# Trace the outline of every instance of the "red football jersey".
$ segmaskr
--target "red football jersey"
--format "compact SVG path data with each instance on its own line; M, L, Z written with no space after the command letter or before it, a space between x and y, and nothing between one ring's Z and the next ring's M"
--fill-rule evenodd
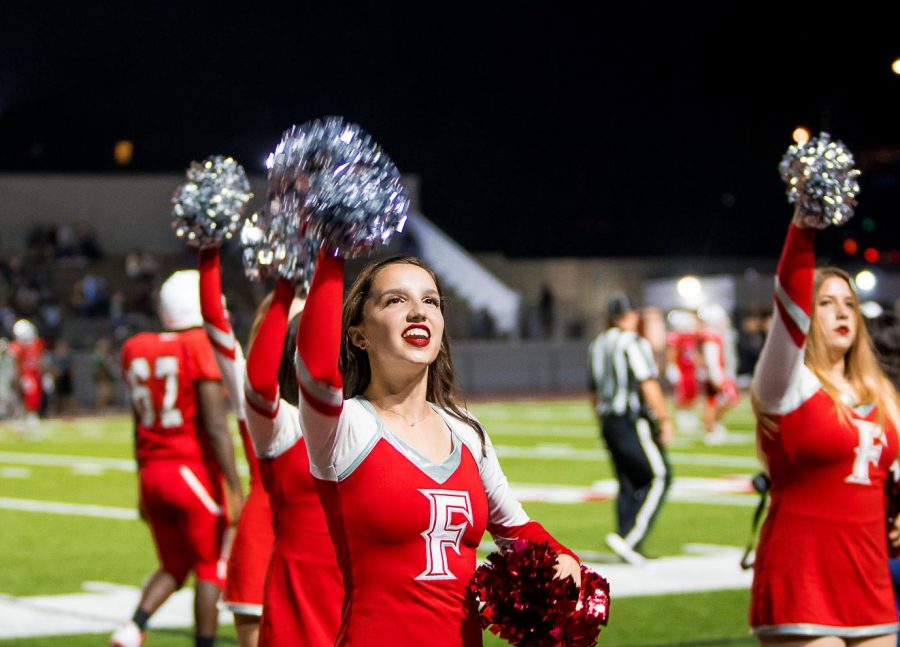
M11 342L9 346L10 355L16 359L19 369L20 375L33 374L38 374L40 367L40 359L44 351L44 342L38 337L33 343L26 345L19 342Z
M677 332L673 331L668 334L667 339L667 343L675 349L676 355L676 363L678 368L682 373L693 372L696 367L698 340L698 333L690 332Z
M219 381L222 377L204 330L197 328L179 332L155 333L140 333L127 340L121 351L122 368L127 382L136 425L137 458L140 465L151 459L170 459L193 460L206 462L213 459L199 410L196 383L202 381Z

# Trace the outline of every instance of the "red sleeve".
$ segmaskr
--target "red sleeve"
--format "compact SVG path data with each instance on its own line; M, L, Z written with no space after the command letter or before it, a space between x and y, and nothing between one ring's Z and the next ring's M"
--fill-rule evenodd
M278 383L278 372L288 326L288 315L295 294L293 285L282 279L277 282L270 305L260 325L247 357L246 366L248 384L255 393L267 402L274 402L279 398Z
M298 330L297 343L299 359L299 384L304 397L314 406L321 409L323 413L337 415L341 409L317 396L321 386L338 390L342 388L342 378L339 368L339 359L341 339L341 318L342 312L344 259L327 254L324 250L319 253L315 274L309 292Z
M798 347L803 346L808 330L812 307L815 264L814 245L815 230L808 228L799 228L791 224L789 229L777 270L775 303L792 338Z
M200 296L201 312L211 342L217 351L228 359L235 359L235 349L233 344L226 346L222 343L217 343L216 332L222 332L227 339L232 338L231 329L222 302L222 287L219 248L206 248L199 251Z

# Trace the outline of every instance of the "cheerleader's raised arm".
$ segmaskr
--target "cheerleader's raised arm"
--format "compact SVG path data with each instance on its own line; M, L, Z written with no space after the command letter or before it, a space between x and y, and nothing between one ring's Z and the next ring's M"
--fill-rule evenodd
M801 404L801 384L804 374L809 372L804 367L804 356L806 341L809 332L812 307L815 263L814 248L815 229L798 226L799 219L795 217L794 222L790 225L779 263L775 282L774 305L772 324L754 372L752 390L762 413L780 415L792 410Z
M280 455L295 444L302 436L299 418L296 409L283 399L279 387L279 373L291 307L295 297L294 286L280 278L275 287L270 304L260 324L247 359L245 392L249 428L257 454L262 458L273 458Z
M220 262L220 249L216 247L210 247L199 250L200 295L201 311L207 336L213 347L228 395L229 401L239 421L245 419L243 392L244 357L241 346L236 339L232 328L226 315L222 300L222 286Z

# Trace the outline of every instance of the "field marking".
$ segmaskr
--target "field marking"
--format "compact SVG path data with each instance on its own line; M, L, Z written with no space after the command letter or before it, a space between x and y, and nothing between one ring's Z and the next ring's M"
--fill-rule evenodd
M50 454L17 452L0 452L0 464L39 465L43 466L70 467L78 466L87 469L100 467L105 469L128 472L136 472L135 459L121 459L73 455Z
M706 504L753 507L759 500L754 496L747 496L753 491L748 477L736 476L720 478L676 478L668 495L669 500L682 503ZM581 486L550 484L530 484L514 483L510 484L513 493L520 501L562 504L572 504L605 501L615 498L618 486L616 481L608 479L595 482L590 486ZM0 509L16 511L96 518L127 520L138 520L138 514L134 508L5 497L0 497Z
M0 465L36 465L56 467L67 467L79 470L83 473L95 473L99 468L130 473L136 472L134 459L120 459L75 455L46 454L19 452L0 452ZM608 461L608 454L605 449L593 448L581 449L562 444L543 444L536 446L528 447L505 445L495 445L498 456L512 458L534 458L551 461L565 460L588 461ZM717 467L749 468L755 471L760 467L757 459L753 457L730 455L688 453L679 451L669 453L669 459L672 464ZM244 461L238 461L238 471L243 476L247 475L247 467Z
M0 467L0 478L7 478L24 479L31 478L31 470L24 467Z
M140 591L137 587L99 582L85 582L84 592L71 594L18 597L0 594L0 639L107 633L111 632L121 623L131 617L139 600ZM193 626L193 590L186 588L175 592L154 615L149 623L149 628L183 628ZM221 625L232 624L233 618L231 612L221 611L219 621Z
M599 573L609 581L611 598L656 596L711 591L748 589L752 582L752 571L742 569L740 565L744 550L737 547L703 544L688 544L682 547L687 554L648 560L645 565L637 566L621 563L613 553L576 549L584 564ZM493 552L498 549L491 541L485 541L478 547L483 552Z
M546 445L535 447L527 447L503 445L495 445L497 455L502 458L535 458L551 461L567 460L584 461L608 461L608 451L601 449L580 449L567 446L551 445ZM743 456L710 454L692 454L680 452L672 452L667 456L672 464L682 464L710 466L748 468L755 470L759 470L759 463L756 458Z
M138 519L137 511L133 508L124 508L100 505L82 504L4 497L0 497L0 509L72 516L133 520Z
M111 631L131 615L138 601L140 592L138 588L102 582L86 582L81 593L61 595L29 596L20 597L0 595L0 639L106 633ZM693 592L748 589L752 579L752 573L741 569L739 565L742 549L733 547L712 546L693 551L700 553L655 559L640 567L616 563L597 563L595 559L613 559L613 555L588 551L575 551L591 560L585 564L604 576L609 582L613 599L642 596L657 596ZM175 593L154 615L149 624L150 628L183 628L193 626L193 590L185 588ZM232 624L231 614L223 611L220 615L220 624ZM486 551L497 550L489 541L480 547Z
M98 476L107 470L133 473L137 471L135 459L122 459L76 455L47 454L20 452L0 452L0 465L35 465L49 467L63 467L70 468L77 474ZM245 461L237 460L238 473L243 476L247 476L249 471Z
M682 503L753 507L757 505L759 500L755 495L749 476L737 476L718 478L697 478L691 477L675 478L667 497L670 501ZM573 504L606 501L616 498L618 490L618 484L613 478L594 482L590 487L552 484L527 484L515 483L511 484L512 493L522 502L534 502L564 504Z

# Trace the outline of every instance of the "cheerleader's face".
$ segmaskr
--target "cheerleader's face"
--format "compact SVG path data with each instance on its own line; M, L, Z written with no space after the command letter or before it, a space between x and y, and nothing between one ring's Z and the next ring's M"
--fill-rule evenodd
M361 325L350 328L351 341L357 346L366 348L370 361L387 366L398 363L411 363L427 367L436 359L441 346L444 330L444 322L439 292L434 280L427 270L412 264L396 263L382 268L375 277L364 306Z
M833 276L823 280L816 299L815 322L821 334L826 348L830 355L844 355L852 347L857 335L859 315L856 298L849 284L843 279L837 276Z

